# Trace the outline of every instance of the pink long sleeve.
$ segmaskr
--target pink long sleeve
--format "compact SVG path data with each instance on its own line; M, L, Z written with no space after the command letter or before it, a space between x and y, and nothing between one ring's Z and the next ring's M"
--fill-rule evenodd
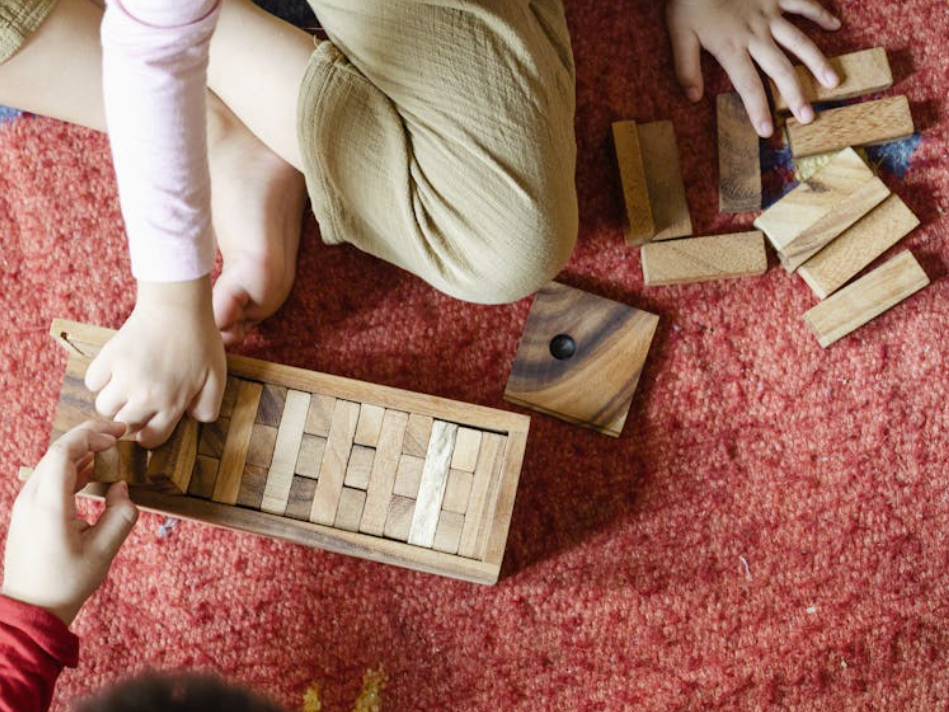
M133 275L140 281L168 282L192 280L210 273L217 248L211 223L210 192L206 127L206 82L209 46L217 19L219 0L108 0L102 28L104 102L123 215L127 228Z

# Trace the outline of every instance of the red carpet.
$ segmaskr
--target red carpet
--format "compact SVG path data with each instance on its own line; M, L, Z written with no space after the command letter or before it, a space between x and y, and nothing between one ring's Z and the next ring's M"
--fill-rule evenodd
M616 440L537 415L534 419L501 583L488 589L188 523L159 536L160 518L144 515L106 583L75 624L83 639L81 668L63 675L54 707L146 666L211 669L258 687L295 711L309 682L321 680L327 711L349 710L365 670L383 664L391 677L383 698L386 710L937 710L949 706L949 334L947 116L949 15L943 2L840 3L846 27L820 41L833 54L881 44L889 49L899 92L908 94L922 138L903 177L883 176L924 223L907 241L934 284L828 351L820 349L799 317L814 301L807 287L775 266L762 279L643 290L638 251L622 246L620 197L608 129L614 118L674 119L697 235L750 224L750 216L718 216L713 98L691 107L678 96L657 3L573 1L568 5L579 72L581 240L563 281L659 313L663 318L623 437ZM105 137L36 117L0 117L0 308L6 319L0 353L0 506L7 512L17 489L15 466L38 459L45 448L64 357L46 334L51 317L62 316L118 327L134 298ZM307 221L297 287L284 309L245 350L267 359L500 407L501 394L530 301L491 309L453 302L411 277L348 248L325 248ZM720 71L708 61L712 93L728 88Z

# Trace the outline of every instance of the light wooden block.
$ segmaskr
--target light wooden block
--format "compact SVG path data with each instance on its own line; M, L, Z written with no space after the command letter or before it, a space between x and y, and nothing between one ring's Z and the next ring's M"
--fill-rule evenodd
M250 439L245 459L246 463L267 469L272 462L278 430L274 427L255 423L252 428Z
M482 432L477 430L466 428L460 428L456 439L454 451L452 454L451 467L455 469L464 470L469 472L473 472L477 462L478 452L481 446Z
M311 394L289 389L285 394L285 404L280 418L273 458L269 469L267 483L261 505L263 511L282 515L286 509L304 433L304 428L311 400Z
M829 58L829 62L836 72L840 82L835 88L826 88L814 77L806 66L800 65L794 67L805 99L809 103L840 101L884 90L892 86L893 78L885 49L881 46ZM771 88L776 112L789 112L789 105L771 80Z
M359 530L370 535L382 536L399 463L402 454L409 416L404 412L387 409L384 415L383 422L367 489L367 497Z
M464 515L448 511L442 511L439 518L435 534L432 548L436 550L451 554L457 554L465 519Z
M403 454L399 460L399 464L393 489L394 494L406 497L413 498L417 497L425 461L424 458Z
M717 96L717 118L719 173L719 211L726 213L738 213L760 210L762 187L761 182L759 138L737 93L728 93Z
M168 441L161 446L151 451L147 468L147 479L151 485L179 494L187 493L198 449L198 423L186 414L179 422Z
M443 510L461 514L466 514L468 503L471 492L473 477L473 473L454 469L449 472L449 476L442 505Z
M623 429L634 393L658 322L658 316L551 281L538 292L530 311L504 394L505 400L616 437ZM567 336L576 347L570 356L560 351L556 357L551 350Z
M412 413L409 417L406 427L404 436L403 453L420 457L424 457L427 451L433 423L433 417Z
M314 393L311 398L311 403L305 427L306 433L322 437L328 437L330 426L335 412L336 404L336 399L335 397Z
M295 469L295 474L316 480L318 478L320 469L325 451L326 443L326 438L304 433L301 443Z
M316 479L299 476L294 476L292 482L287 507L284 516L297 520L304 521L308 520L316 487Z
M363 490L367 490L371 474L375 453L375 448L355 445L351 453L344 483L347 487Z
M367 404L361 404L360 413L354 440L357 445L376 447L381 429L384 409L378 406Z
M357 532L364 508L366 497L366 492L359 489L344 487L341 493L335 521L335 527L348 531Z
M692 235L692 224L685 192L674 128L670 120L636 125L654 226L654 232L650 240L662 240Z
M884 201L800 267L798 273L820 299L825 299L892 246L919 225L919 220L897 195L891 194Z
M900 140L912 136L915 130L908 100L905 96L896 96L818 112L815 119L809 124L801 124L791 117L787 122L787 130L793 156L800 157L830 152L848 147L874 145Z
M433 426L432 434L422 473L415 510L408 540L412 544L425 547L431 547L434 539L451 463L452 455L459 428L457 424L436 420Z
M261 424L276 428L280 426L281 416L284 410L288 389L283 387L265 383L261 394L261 398L255 422Z
M212 497L219 466L219 460L215 458L202 455L199 454L196 459L191 479L189 485L188 495L209 499Z
M229 417L221 417L213 423L204 423L200 424L200 429L198 451L198 455L220 459L223 452L223 448L229 423Z
M359 403L343 400L337 400L333 420L331 424L310 516L310 521L332 527L334 522L340 494L344 484L345 476L359 414Z
M268 476L268 468L246 464L241 475L236 504L241 507L256 510L260 509Z
M241 381L238 386L236 399L222 455L217 479L212 497L214 501L232 505L237 503L240 485L258 406L263 389L260 383L249 381Z
M387 538L407 542L416 504L416 500L398 496L393 496L388 505L383 534Z
M498 473L498 463L502 460L506 443L504 437L491 433L485 433L478 461L474 474L470 498L458 550L459 555L469 557L476 556L481 535L481 524L487 512L491 506L490 493L493 488L492 481Z
M767 269L767 259L762 232L756 231L723 235L708 236L644 245L641 253L644 282L646 286L671 285L763 275Z
M804 313L804 320L818 339L821 346L825 348L868 322L929 284L929 279L909 250L901 253L879 267Z
M626 239L628 244L642 244L652 238L656 231L651 209L644 165L636 123L632 121L623 121L612 124L613 136L622 187L627 220L626 229Z

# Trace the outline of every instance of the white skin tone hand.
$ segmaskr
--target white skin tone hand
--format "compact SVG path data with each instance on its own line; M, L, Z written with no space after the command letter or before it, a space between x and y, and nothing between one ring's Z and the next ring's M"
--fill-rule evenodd
M139 282L136 306L122 328L106 345L87 369L85 384L93 392L98 393L96 409L103 416L128 425L129 431L143 447L153 448L167 440L183 413L187 412L199 422L213 422L218 416L226 379L226 362L222 338L216 326L212 307L210 279L206 277L189 282L160 284Z
M695 103L701 98L704 89L700 63L700 51L703 47L715 57L728 74L759 136L768 138L774 130L763 85L755 67L755 62L774 81L796 118L804 124L814 119L813 109L806 101L798 78L783 48L798 58L824 87L832 88L839 83L839 79L825 56L807 36L784 17L784 13L800 15L814 22L826 30L838 30L841 22L815 0L670 0L666 8L666 18L672 44L677 77L688 98Z
M93 525L77 514L75 493L89 482L93 466L93 454L113 447L126 428L121 424L89 421L68 432L51 447L19 494L14 504L7 538L4 565L3 595L45 609L70 625L83 604L105 579L113 559L137 520L138 511L128 496L126 483L114 483L107 492L105 510Z

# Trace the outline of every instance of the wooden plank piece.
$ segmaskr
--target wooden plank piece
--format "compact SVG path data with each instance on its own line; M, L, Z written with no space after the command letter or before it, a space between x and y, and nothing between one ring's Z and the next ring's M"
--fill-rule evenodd
M194 496L206 499L210 499L213 493L214 488L219 466L219 460L215 458L199 454L196 458L192 475L189 485L188 495Z
M344 484L348 487L363 490L367 489L369 482L376 450L373 448L356 445L352 451L348 465Z
M761 206L761 182L759 137L751 123L740 97L736 92L717 96L717 118L719 173L719 211L726 213L739 213L759 210Z
M458 552L461 556L472 557L476 555L481 525L490 504L488 500L489 492L492 486L491 480L495 473L495 462L504 453L505 437L492 433L486 433L484 437L477 466L474 475L470 499L460 540Z
M399 496L393 496L388 504L383 533L385 538L406 542L408 538L416 505L416 500Z
M310 521L332 527L335 518L340 494L343 487L347 466L359 415L360 405L351 401L337 400L333 418L327 438L326 448L320 470L318 483L310 514Z
M403 453L420 457L424 457L427 451L434 419L431 417L415 413L411 413L408 418L404 436Z
M681 170L673 122L665 120L644 124L636 124L654 226L653 240L662 240L692 235L692 227Z
M794 67L805 99L809 103L844 100L867 94L879 92L892 86L893 78L885 50L882 46L828 58L840 81L835 88L824 87L813 75L806 66L800 65ZM789 105L771 80L771 88L776 112L789 112Z
M450 469L448 480L442 505L443 510L461 514L466 513L472 485L473 477L473 473L460 470Z
M326 443L326 438L304 433L294 472L298 475L316 480L318 478L320 469L325 451Z
M246 464L240 480L236 504L238 506L259 511L266 486L268 473L267 468Z
M304 428L310 404L311 394L295 390L288 390L285 395L284 407L280 418L273 458L269 469L267 483L261 505L263 511L282 515L286 509L304 433Z
M410 544L431 548L434 539L451 463L452 455L459 428L457 424L438 420L434 423L431 438L422 473L415 510L408 540Z
M757 231L701 237L644 245L641 253L645 286L659 286L762 275L767 271L767 260L762 232Z
M147 451L142 448L133 440L119 440L114 447L96 454L94 458L92 481L104 483L111 483L123 481L131 485L142 485L147 484Z
M907 97L901 95L818 112L811 124L801 124L791 117L787 122L787 129L793 157L801 157L830 152L848 147L874 145L900 140L913 135L915 129Z
M883 202L800 267L798 273L820 299L825 299L892 246L919 225L919 220L897 195L891 194Z
M453 453L452 452L451 468L473 472L477 462L478 451L480 449L482 437L482 431L475 430L468 428L460 428L458 432Z
M612 129L626 212L626 236L627 244L642 244L652 238L656 231L652 215L646 178L637 125L632 121L613 122Z
M434 550L452 554L457 554L465 518L463 514L443 510L440 514L436 530L432 547Z
M198 450L198 422L186 414L181 419L167 442L161 446L151 451L147 468L147 478L150 485L171 492L181 494L187 493Z
M394 494L415 499L417 497L425 462L424 458L403 454L399 460L399 464L393 489Z
M824 349L929 284L929 279L909 250L906 250L863 277L806 312L803 318L817 338Z
M336 397L324 395L323 394L313 393L311 399L310 410L308 414L305 429L306 433L322 437L327 437L336 407Z
M284 516L297 520L305 521L308 520L317 483L316 479L294 475L291 486L288 503Z
M256 418L257 423L277 428L280 424L281 416L284 410L288 389L282 386L266 383L264 383L263 388Z
M386 409L377 449L374 458L367 490L367 498L359 528L361 532L377 536L383 534L389 506L405 436L409 417L405 412Z
M366 498L366 492L362 490L348 487L344 487L341 493L334 526L340 529L354 532L358 530L364 507Z
M384 408L370 404L363 403L360 409L360 413L354 440L355 444L365 446L374 447L377 445L382 423L382 419L384 414Z
M237 503L245 462L255 418L262 391L261 383L241 380L238 386L235 403L222 456L217 479L212 497L214 501L232 505Z
M245 459L246 463L260 467L269 468L273 458L277 435L277 428L267 425L255 423L252 428L248 449Z
M217 421L210 423L202 423L199 428L200 432L199 437L198 454L208 457L219 459L223 452L223 447L230 421L228 417L220 417Z

